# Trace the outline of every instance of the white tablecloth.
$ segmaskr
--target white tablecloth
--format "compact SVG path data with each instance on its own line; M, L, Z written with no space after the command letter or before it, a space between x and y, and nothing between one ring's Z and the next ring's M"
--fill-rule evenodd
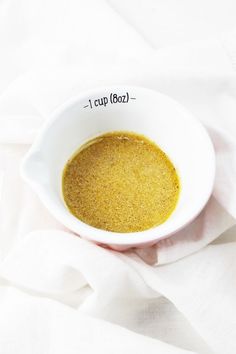
M215 353L234 354L236 350L236 281L236 248L235 233L236 195L235 181L236 173L236 75L236 36L233 30L236 6L233 1L200 1L195 4L182 0L177 3L173 1L106 1L3 0L0 4L0 144L0 353L7 354L122 353L191 353L208 354ZM131 251L123 254L103 249L73 235L51 217L28 186L23 183L19 175L20 162L43 122L54 109L68 98L90 87L119 83L142 85L165 93L178 100L206 125L213 139L217 155L217 172L214 193L206 208L196 221L180 233L162 242L156 247L142 251Z

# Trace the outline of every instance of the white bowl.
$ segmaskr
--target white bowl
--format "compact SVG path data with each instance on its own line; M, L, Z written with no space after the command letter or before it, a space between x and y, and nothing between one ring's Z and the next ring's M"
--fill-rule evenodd
M195 218L207 203L212 191L215 172L215 156L212 143L204 127L182 105L170 98L160 93L145 88L116 86L96 89L89 91L70 100L57 110L47 122L26 156L22 165L22 177L28 181L43 203L54 216L58 220L68 228L82 237L100 244L108 245L114 249L122 250L132 247L143 247L151 245L181 229ZM61 190L62 170L68 159L78 147L88 140L105 132L118 130L131 131L142 134L158 144L170 158L174 164L180 177L181 187L179 200L176 208L167 221L160 225L146 231L130 233L119 233L106 231L89 226L76 218L69 212L64 203Z

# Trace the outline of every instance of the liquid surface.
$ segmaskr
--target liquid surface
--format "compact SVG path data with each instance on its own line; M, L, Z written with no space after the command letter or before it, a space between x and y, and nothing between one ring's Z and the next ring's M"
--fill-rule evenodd
M72 157L67 163L64 169L62 183L64 200L68 208L73 215L82 221L97 228L120 233L142 231L153 227L165 222L175 208L178 199L180 186L178 176L172 163L164 152L153 143L143 136L126 132L113 132L98 137L83 145Z

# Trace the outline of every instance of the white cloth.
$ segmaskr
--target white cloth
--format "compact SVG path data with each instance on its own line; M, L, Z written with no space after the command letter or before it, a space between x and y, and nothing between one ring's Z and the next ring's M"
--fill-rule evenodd
M236 35L226 33L216 38L156 50L104 1L45 1L1 1L0 8L0 76L0 243L0 353L6 354L123 353L193 353L206 354L217 353L232 354L236 352L236 281L236 245L235 234L236 204L236 122ZM148 250L132 250L123 254L98 247L70 233L50 216L30 189L19 178L19 164L42 123L53 109L70 97L86 88L117 83L142 85L165 93L180 101L206 125L214 143L217 155L217 171L214 192L207 206L195 221L185 229Z

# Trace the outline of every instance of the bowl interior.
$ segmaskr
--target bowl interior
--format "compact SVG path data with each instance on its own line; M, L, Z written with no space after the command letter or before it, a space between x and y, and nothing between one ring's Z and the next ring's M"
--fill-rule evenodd
M23 173L25 177L32 185L51 212L65 225L82 236L101 242L127 243L138 242L142 243L153 238L157 240L177 231L196 216L206 203L211 193L214 179L215 164L213 147L208 135L200 123L191 116L181 105L164 95L147 89L132 87L116 87L96 90L72 100L58 110L44 128L25 160L23 167ZM103 133L117 130L131 131L144 135L153 141L167 154L174 164L180 177L181 188L179 201L175 210L166 222L152 229L138 233L126 234L119 234L119 242L117 238L118 234L96 229L81 222L68 212L64 204L61 191L61 181L63 169L69 157L87 140ZM119 96L126 97L128 91L129 101L113 103L109 100L113 92Z

